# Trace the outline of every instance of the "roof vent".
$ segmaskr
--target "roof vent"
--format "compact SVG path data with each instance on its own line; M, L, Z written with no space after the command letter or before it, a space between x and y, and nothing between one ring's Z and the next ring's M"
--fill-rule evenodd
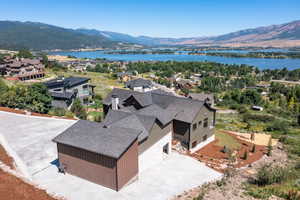
M103 128L108 128L108 126L107 125L103 125Z

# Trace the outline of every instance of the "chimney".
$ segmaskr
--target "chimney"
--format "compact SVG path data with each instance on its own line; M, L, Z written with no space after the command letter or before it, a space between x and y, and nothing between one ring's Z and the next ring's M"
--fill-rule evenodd
M117 95L112 95L112 109L114 110L118 110L119 99Z

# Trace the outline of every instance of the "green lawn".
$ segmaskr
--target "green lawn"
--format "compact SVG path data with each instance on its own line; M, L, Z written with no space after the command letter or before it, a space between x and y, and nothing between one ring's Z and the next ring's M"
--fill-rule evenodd
M233 137L227 134L223 133L219 131L216 131L215 134L216 139L218 139L217 145L221 147L224 147L225 146L231 149L239 149L240 147L240 145L238 141Z
M113 89L113 87L123 88L124 86L123 84L118 82L118 80L114 79L109 75L111 74L92 72L74 72L70 71L64 72L63 71L55 72L48 70L47 72L49 76L53 75L58 76L64 76L66 77L71 76L75 76L86 77L91 79L91 84L96 86L95 88L95 92L96 94L100 94L103 98L105 98L109 92Z

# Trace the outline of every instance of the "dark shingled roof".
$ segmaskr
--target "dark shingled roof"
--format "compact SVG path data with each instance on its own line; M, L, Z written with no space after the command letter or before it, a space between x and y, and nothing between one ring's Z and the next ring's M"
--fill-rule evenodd
M90 80L90 78L80 77L70 77L66 78L59 78L53 79L49 81L45 82L45 84L48 88L52 88L63 87L68 88L73 87L77 85L81 84Z
M152 82L149 80L144 79L140 78L132 80L131 80L127 82L126 82L125 86L128 88L134 89L132 88L136 87L151 88L152 86Z
M53 141L59 143L71 146L89 151L107 156L118 159L139 136L142 131L121 127L123 128L115 127L109 127L105 128L103 123L100 123L83 120L79 120L73 125L62 133L53 139Z
M140 142L146 139L149 135L149 133L155 122L156 118L152 116L141 115L136 113L122 112L124 111L116 110L110 110L105 118L106 119L102 122L108 127L118 127L129 128L141 131L141 133L138 138L139 143Z
M119 89L115 88L103 101L103 104L107 105L111 105L111 96L115 95L119 98L120 106L124 109L122 104L129 98L135 98L143 108L136 111L138 113L143 115L154 116L163 124L167 123L171 119L175 119L186 122L191 123L199 111L202 106L204 105L204 101L193 100L193 99L182 97L178 97L162 91L155 90L147 92L140 92L123 89Z

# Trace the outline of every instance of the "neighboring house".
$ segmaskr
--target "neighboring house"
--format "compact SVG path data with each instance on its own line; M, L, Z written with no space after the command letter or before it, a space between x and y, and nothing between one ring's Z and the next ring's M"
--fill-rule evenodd
M205 103L200 101L187 98L173 96L161 90L154 90L146 92L139 92L123 89L114 89L103 101L105 117L104 121L101 123L92 122L81 120L52 140L57 144L60 169L66 172L118 191L127 184L137 179L140 173L145 170L153 167L163 161L171 152L172 138L179 139L185 147L192 152L202 147L209 142L214 140L213 129L215 121L215 110L211 108Z
M133 76L133 72L129 71L127 72L118 72L117 75L118 80L122 82L126 82L132 80Z
M189 93L188 98L195 100L203 101L207 103L208 105L213 106L214 106L214 96L213 94L199 93Z
M23 81L28 80L39 78L41 78L45 76L45 67L41 62L41 60L37 59L14 58L13 58L9 56L8 55L3 61L2 65L1 66L1 74L8 77Z
M152 81L140 78L132 80L126 82L125 87L130 89L134 91L145 92L150 91L154 89L155 89L153 85Z
M191 80L187 79L179 79L175 81L175 87L178 89L191 89L193 86L193 82Z
M52 106L61 108L68 109L73 102L75 98L79 98L83 104L87 104L89 103L91 98L94 94L94 86L90 84L89 83L90 79L89 78L79 77L70 77L66 78L63 77L55 79L45 82L45 84L47 87L49 92L53 99L52 102Z

